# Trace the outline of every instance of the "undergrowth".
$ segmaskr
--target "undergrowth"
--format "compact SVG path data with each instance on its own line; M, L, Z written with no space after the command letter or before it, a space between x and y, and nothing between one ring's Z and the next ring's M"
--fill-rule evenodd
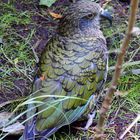
M1 97L4 97L12 100L11 96L22 97L30 93L31 91L31 84L33 80L34 70L35 65L36 61L33 55L33 52L31 42L34 36L36 29L31 28L31 29L26 26L34 24L31 18L31 16L36 13L32 13L29 11L25 11L21 12L17 11L13 4L9 3L8 5L2 2L0 4L0 38L2 38L4 44L0 49L0 58L1 56L0 63L0 93ZM139 47L140 39L139 37L133 37L128 51L125 60L124 64L127 64L123 71L121 79L119 80L118 89L121 94L115 98L109 113L109 118L113 115L113 118L109 119L107 127L106 131L105 131L107 135L105 139L114 139L116 136L116 132L114 127L111 127L109 121L117 117L125 119L129 119L125 116L126 112L128 113L135 114L139 113L140 107L140 75L131 70L140 70L140 64L136 65L129 65L129 64L139 60L140 51ZM109 55L109 67L113 67L116 62L117 53L125 33L126 28L127 24L126 25L127 18L122 18L119 20L113 21L113 27L102 27L104 34L107 39L108 43ZM67 133L65 134L60 131L61 133L58 132L54 135L52 137L53 140L57 140L56 139L55 135L60 137L61 140L68 140L83 139L87 137L91 137L94 132L92 129L87 132L83 132L83 130L77 131L75 135ZM108 80L105 86L109 85L112 75L113 71L109 69ZM8 111L13 111L18 104L14 104L14 105L7 108ZM140 28L140 21L138 20L136 24ZM21 85L17 84L20 80ZM25 108L20 109L25 111ZM26 88L26 94L24 93ZM78 128L72 128L76 130ZM137 132L135 135L138 136ZM130 120L133 121L134 118ZM116 116L114 115L116 112Z
M1 59L0 60L1 61L0 66L0 86L1 84L0 95L1 95L0 102L2 102L2 98L5 102L8 98L8 100L15 98L22 97L25 93L24 84L29 86L26 89L26 96L30 90L31 86L30 86L28 81L32 81L33 77L32 76L33 72L33 68L35 64L35 61L33 55L32 49L30 45L31 38L32 38L34 34L34 30L32 30L26 29L26 24L27 25L31 23L31 15L32 14L27 11L20 12L15 9L14 5L10 4L2 3L1 1L0 6L0 37L2 40L3 45L1 45L0 50ZM25 27L25 29L22 29L22 27Z

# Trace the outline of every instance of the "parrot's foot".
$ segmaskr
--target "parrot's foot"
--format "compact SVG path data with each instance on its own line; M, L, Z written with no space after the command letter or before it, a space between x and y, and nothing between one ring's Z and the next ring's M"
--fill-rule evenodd
M93 117L94 119L96 115L96 111L92 111L94 112L88 114L88 120L85 127L84 128L85 131L89 129L88 128L92 125L93 121Z

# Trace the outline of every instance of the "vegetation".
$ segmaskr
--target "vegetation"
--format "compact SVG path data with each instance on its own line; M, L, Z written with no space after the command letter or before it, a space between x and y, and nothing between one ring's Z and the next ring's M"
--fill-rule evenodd
M55 34L57 25L58 19L54 19L49 13L47 7L39 7L37 2L34 0L33 1L21 0L22 1L11 0L7 2L4 0L0 3L0 40L1 38L4 45L0 45L0 101L1 105L5 102L11 100L24 99L26 95L30 94L32 87L32 83L37 70L36 63L45 45L50 37ZM128 126L136 117L139 112L140 108L140 90L139 92L140 86L140 36L134 36L131 42L125 58L124 66L122 75L119 81L118 90L115 97L111 108L109 112L109 116L108 121L106 125L105 135L105 139L110 140L117 140L122 133ZM108 27L107 23L101 24L103 32L107 39L109 52L110 53L109 62L109 70L108 79L106 85L108 87L116 61L116 57L126 29L128 19L129 11L129 5L126 3L121 3L116 0L106 3L105 0L99 3L106 5L104 6L114 12L114 19L112 27ZM55 140L56 136L66 140L70 140L91 138L94 134L93 127L89 128L88 132L83 132L78 126L82 125L77 123L69 127L63 128L52 137ZM125 137L125 139L130 140L134 139L137 140L140 138L140 123L138 122ZM62 2L57 1L50 9L56 13L62 14L67 6L66 2ZM13 105L8 106L4 106L0 111L13 111L17 105L17 103L13 103ZM137 17L136 26L140 28L140 10ZM46 4L49 6L55 2L55 0L48 3ZM21 111L26 110L22 106ZM97 118L93 121L97 122ZM67 130L64 134L63 130ZM78 130L75 132L73 131Z

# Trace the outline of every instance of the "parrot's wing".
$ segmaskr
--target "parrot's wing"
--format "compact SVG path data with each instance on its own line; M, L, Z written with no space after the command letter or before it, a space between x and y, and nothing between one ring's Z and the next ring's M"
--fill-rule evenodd
M65 39L64 41L61 37L56 37L51 40L48 44L42 56L40 63L40 68L42 75L45 78L40 82L35 82L35 89L36 94L32 97L37 97L36 101L40 101L43 103L37 107L36 127L35 130L39 135L43 135L46 137L50 136L53 133L58 129L63 126L71 123L78 119L86 112L86 114L91 110L86 108L88 108L91 101L93 102L93 96L97 90L99 91L102 87L105 81L106 73L106 66L107 60L104 56L104 51L103 49L96 51L91 51L91 50L95 44L90 44L88 47L88 41L83 42L83 39L77 43L76 38L75 41L76 42ZM102 45L105 49L105 43L101 44L97 40L96 44ZM34 127L33 123L31 127ZM38 90L36 93L36 89Z

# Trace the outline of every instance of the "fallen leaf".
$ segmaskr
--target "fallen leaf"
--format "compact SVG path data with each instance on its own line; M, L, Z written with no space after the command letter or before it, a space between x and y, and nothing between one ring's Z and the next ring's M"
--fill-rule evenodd
M0 38L0 44L3 44L2 38Z
M12 115L12 113L7 112L3 112L1 113L0 114L0 128L4 127L6 124L7 123L8 123L10 118Z
M140 28L138 27L133 27L132 34L134 36L139 36L140 34Z
M25 127L21 124L21 123L17 122L13 124L8 126L8 127L2 129L3 132L6 132L12 134L21 134L23 131Z
M129 93L126 91L121 91L117 90L114 94L115 96L119 96L123 97L127 95Z
M136 75L139 75L140 73L140 69L132 69L132 73Z
M49 11L49 14L54 18L58 19L62 18L62 15L60 14L55 13L51 11Z
M18 62L18 58L15 58L14 61L15 66L19 61Z
M38 4L50 7L52 4L56 2L56 0L40 0L40 3Z
M45 80L45 76L43 74L40 78L42 81Z

